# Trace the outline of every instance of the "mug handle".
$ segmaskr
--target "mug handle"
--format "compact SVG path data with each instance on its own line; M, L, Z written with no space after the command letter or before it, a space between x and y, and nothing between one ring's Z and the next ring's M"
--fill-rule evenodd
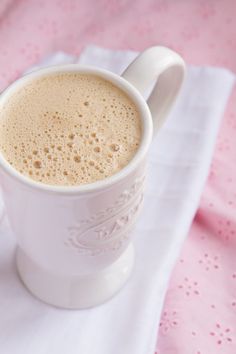
M144 95L150 85L156 80L155 85L147 101L147 103L151 112L153 120L154 134L157 132L165 120L169 111L177 96L183 81L185 73L185 64L180 55L168 48L160 46L155 46L147 49L140 54L127 68L121 76L128 81Z

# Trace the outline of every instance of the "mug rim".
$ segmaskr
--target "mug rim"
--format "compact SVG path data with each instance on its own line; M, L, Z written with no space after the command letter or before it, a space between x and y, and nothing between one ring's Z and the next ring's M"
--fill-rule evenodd
M112 175L103 179L90 183L79 185L74 185L70 186L64 185L52 185L36 181L17 171L4 157L4 156L0 150L0 165L7 174L27 186L43 192L48 192L61 194L65 195L70 194L81 194L100 191L122 181L122 180L133 172L140 161L142 161L146 154L152 139L153 133L153 126L151 114L148 106L144 98L138 90L134 86L121 76L104 69L78 64L65 64L59 65L50 66L35 70L22 76L11 84L1 93L0 100L0 106L6 101L11 94L20 89L20 87L34 79L39 77L57 73L61 73L72 72L97 75L109 81L126 93L133 102L138 110L142 124L142 137L138 148L134 156L124 168Z

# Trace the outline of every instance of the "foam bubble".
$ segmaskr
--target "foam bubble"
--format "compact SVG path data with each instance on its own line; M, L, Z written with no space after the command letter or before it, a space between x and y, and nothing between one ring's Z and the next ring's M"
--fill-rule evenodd
M93 150L95 150L93 151L97 153L101 152L101 147L97 146L96 147L95 146Z
M41 169L42 166L42 162L38 160L36 161L34 161L33 166L37 169Z
M81 162L81 157L79 155L75 155L77 156L74 156L74 161L77 163Z
M111 151L116 152L120 150L120 146L118 144L114 144L114 143L110 145L110 147Z

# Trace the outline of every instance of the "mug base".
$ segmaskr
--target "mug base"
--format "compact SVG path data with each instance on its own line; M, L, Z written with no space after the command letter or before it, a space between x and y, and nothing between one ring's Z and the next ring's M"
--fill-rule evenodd
M128 279L132 270L134 262L134 249L132 243L128 247L115 263L95 274L79 276L73 276L69 277L52 274L38 265L31 259L26 254L19 246L16 251L16 262L19 275L26 288L35 296L44 302L57 307L71 309L81 309L96 306L103 303L112 297L121 289Z

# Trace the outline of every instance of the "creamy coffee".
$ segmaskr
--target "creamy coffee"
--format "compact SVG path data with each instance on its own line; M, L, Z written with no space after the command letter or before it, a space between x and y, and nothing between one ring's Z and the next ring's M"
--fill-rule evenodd
M16 169L23 174L37 181L52 185L78 185L90 183L103 179L116 173L129 163L138 149L141 137L141 125L139 113L134 103L123 91L109 82L95 75L75 73L68 72L52 74L35 79L28 83L12 95L0 108L0 150L7 161Z

